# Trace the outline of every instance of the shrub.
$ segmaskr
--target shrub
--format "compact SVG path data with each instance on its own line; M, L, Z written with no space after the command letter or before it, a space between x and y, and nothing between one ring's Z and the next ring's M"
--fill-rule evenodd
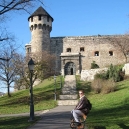
M91 64L91 69L94 69L99 68L98 64L94 63L96 62L94 60Z
M106 78L106 80L109 79L114 78L112 79L116 82L118 82L124 79L124 72L122 72L122 66L117 65L119 66L114 66L111 64L109 68L106 72L97 73L95 76L95 78L100 78L105 80Z
M115 83L113 78L107 80L99 79L101 78L97 78L93 80L91 84L91 88L92 88L94 92L98 94L99 93L107 93L114 92L116 89L116 81Z
M107 93L114 92L116 89L116 83L115 83L113 78L107 80L103 80L102 85L102 90L101 88L102 93Z
M102 81L104 80L97 78L99 79L94 79L91 84L91 88L96 92L94 93L100 93L102 88Z

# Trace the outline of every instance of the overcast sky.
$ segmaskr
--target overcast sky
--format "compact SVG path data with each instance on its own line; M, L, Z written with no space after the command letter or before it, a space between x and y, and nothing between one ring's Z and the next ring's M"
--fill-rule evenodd
M97 34L104 35L109 35L124 34L129 32L129 0L44 0L44 5L43 7L53 18L54 19L52 27L51 37L68 36L80 36L99 35ZM21 49L25 54L25 52L24 47L26 43L29 43L31 39L31 36L28 25L28 20L29 14L23 13L25 14L13 14L9 20L6 24L10 32L14 34L17 38L17 42L18 44L22 44ZM40 5L37 5L32 11L32 13L37 9Z

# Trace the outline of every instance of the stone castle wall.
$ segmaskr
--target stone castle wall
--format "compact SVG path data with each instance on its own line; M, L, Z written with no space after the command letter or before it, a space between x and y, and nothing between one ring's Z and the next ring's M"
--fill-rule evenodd
M90 69L91 65L91 64L94 60L99 66L101 68L108 66L112 63L113 65L125 63L125 59L123 53L118 50L118 48L114 47L112 43L109 41L107 37L114 37L112 36L80 36L78 37L52 37L50 43L51 41L51 53L57 55L57 68L59 71L61 64L60 64L61 62L60 57L61 53L81 53L81 58L82 70ZM99 52L99 56L96 56L95 53L96 51ZM71 52L67 52L68 47L69 48L71 48ZM80 51L80 48L84 48L84 51ZM110 53L111 51L113 55L110 55Z

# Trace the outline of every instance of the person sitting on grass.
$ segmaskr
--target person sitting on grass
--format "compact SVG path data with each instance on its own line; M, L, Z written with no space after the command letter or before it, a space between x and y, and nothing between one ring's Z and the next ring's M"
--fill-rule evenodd
M85 95L84 94L83 90L79 90L79 98L80 96L78 104L76 106L71 112L73 117L75 121L76 123L77 121L77 126L81 126L80 119L82 116L85 121L86 117L87 113L88 115L89 110L87 106L88 105L88 101Z

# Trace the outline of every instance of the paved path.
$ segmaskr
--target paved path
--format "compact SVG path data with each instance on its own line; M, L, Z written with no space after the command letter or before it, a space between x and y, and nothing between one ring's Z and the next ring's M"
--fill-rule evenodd
M46 113L41 114L41 118L42 116L41 120L40 120L34 125L26 129L70 129L70 119L71 115L70 111L76 106L59 106L57 107L53 109L52 109Z

